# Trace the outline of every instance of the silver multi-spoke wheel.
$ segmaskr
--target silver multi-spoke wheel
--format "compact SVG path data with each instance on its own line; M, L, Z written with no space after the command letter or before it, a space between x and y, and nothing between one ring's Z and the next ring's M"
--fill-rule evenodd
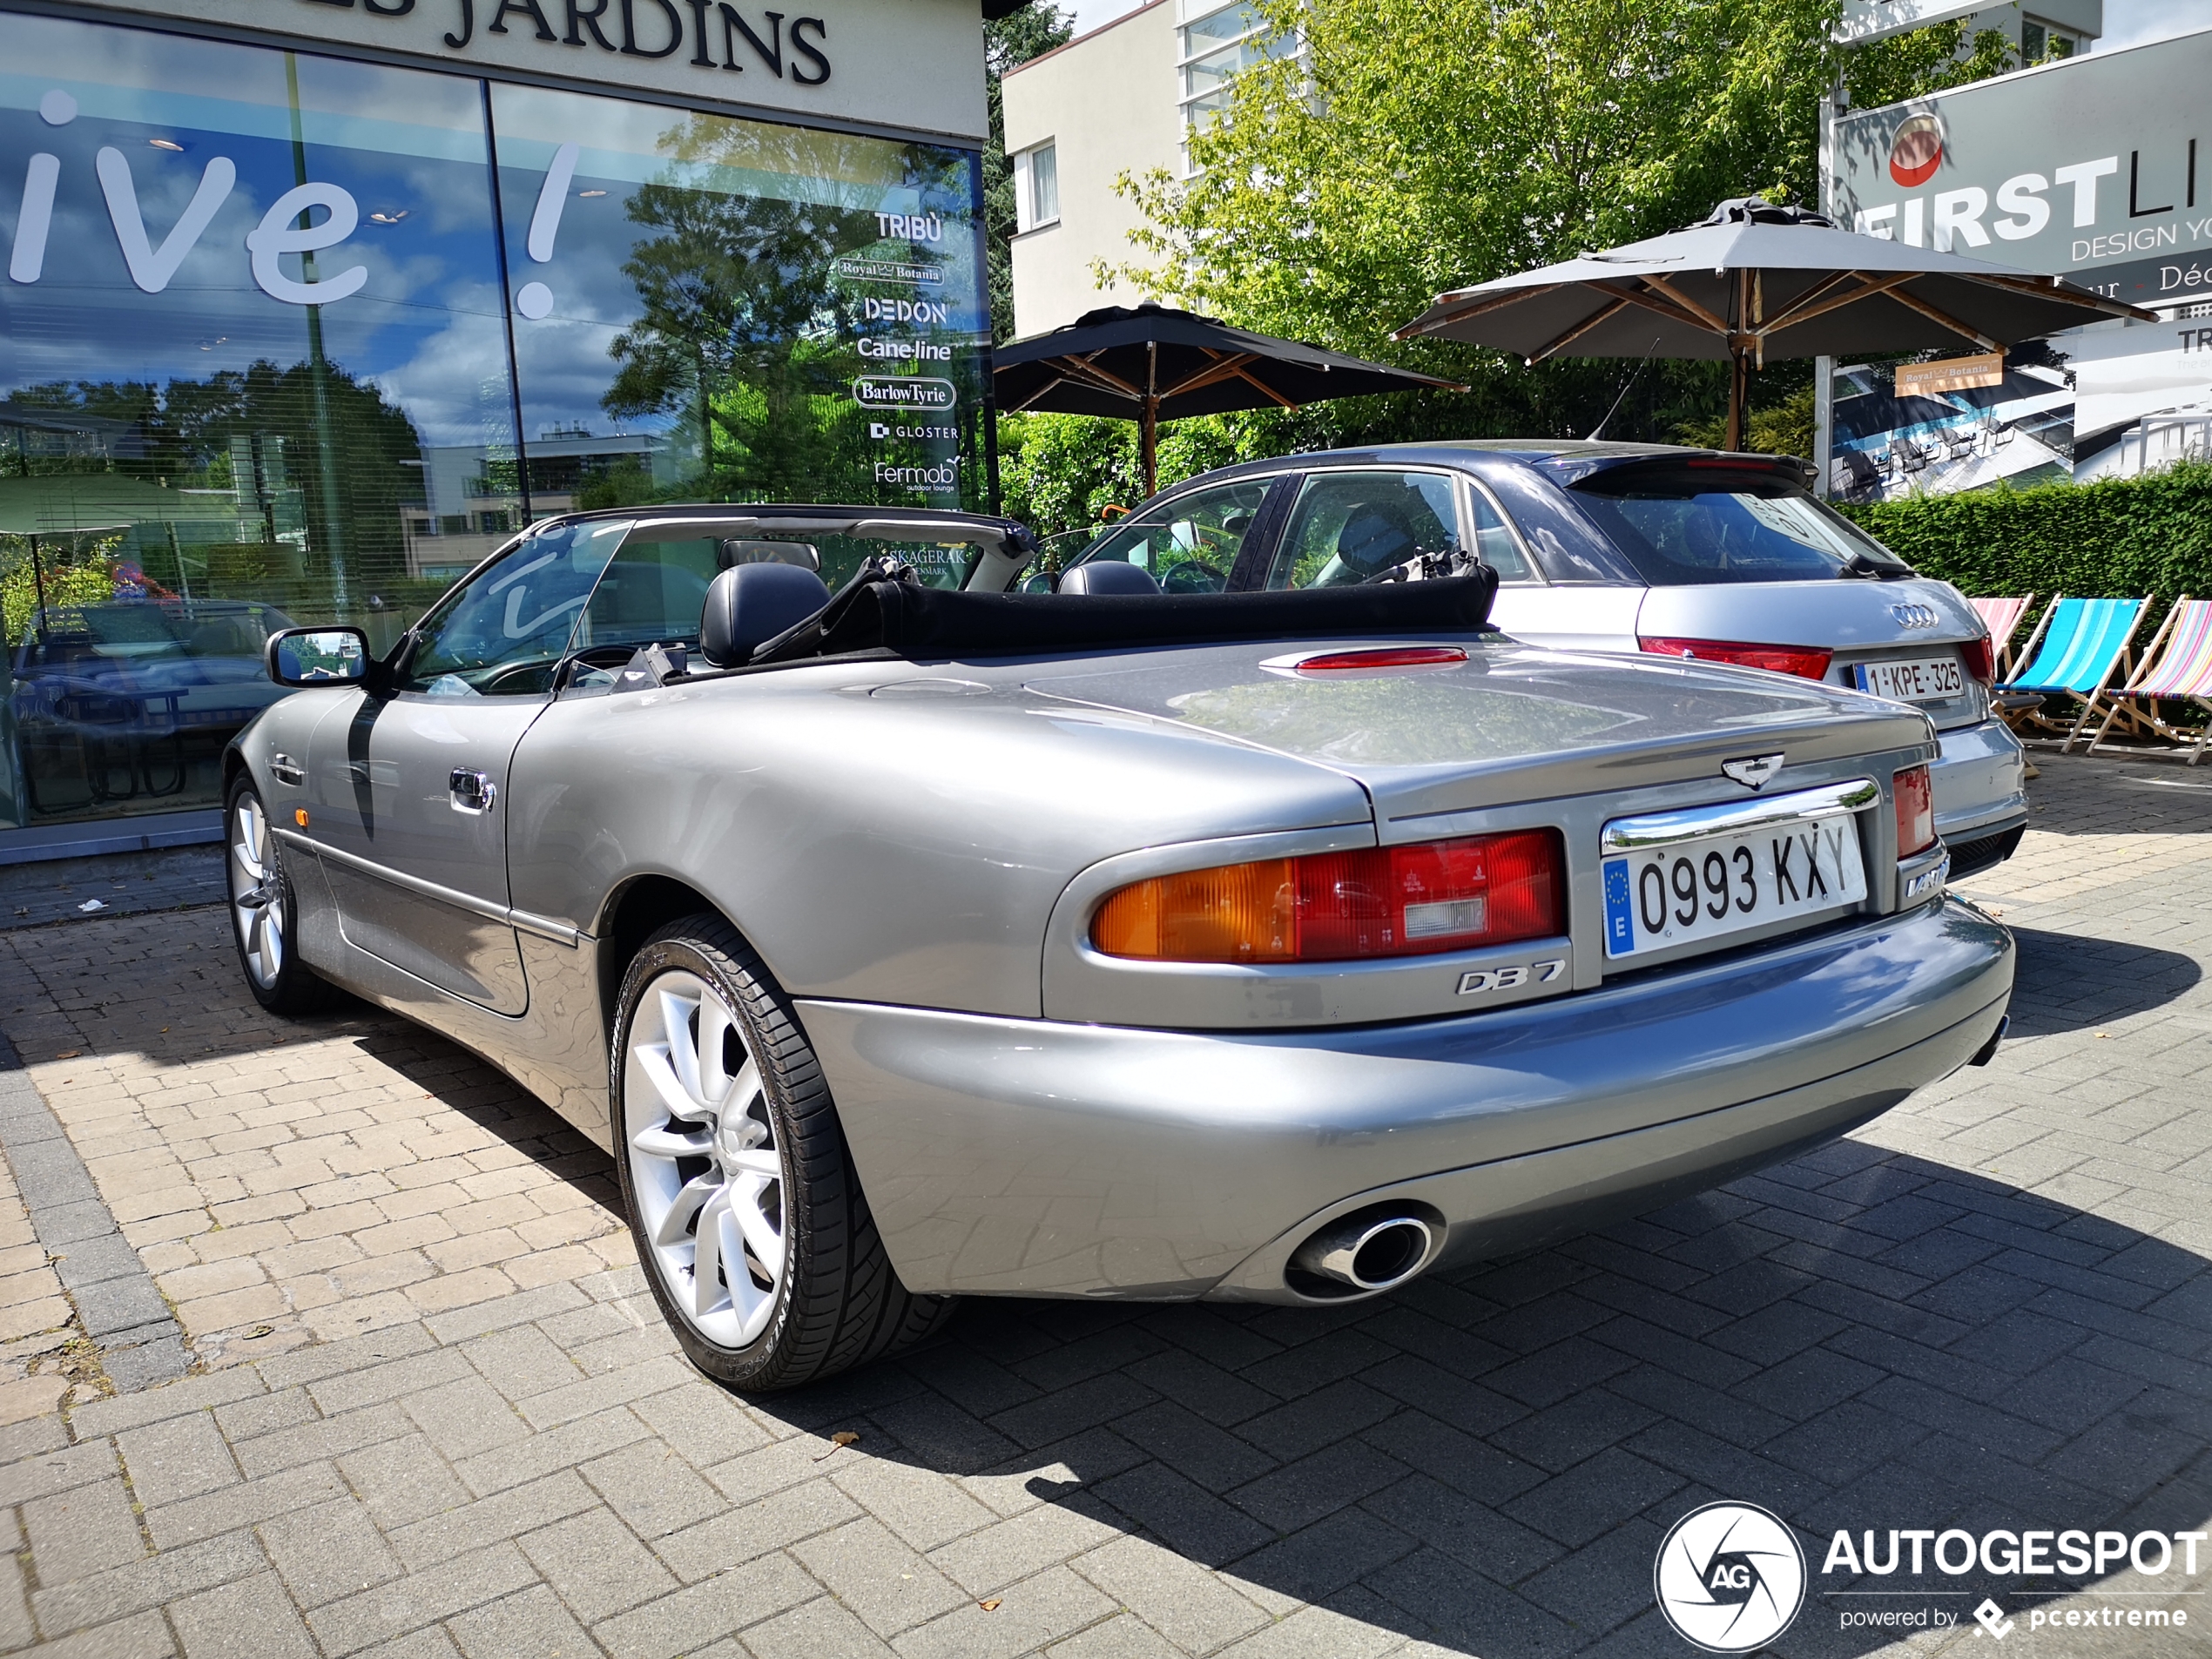
M235 799L231 815L229 889L244 966L257 985L264 990L275 990L285 967L287 949L283 890L266 815L258 797L247 792Z
M774 1313L786 1264L783 1164L759 1068L749 1052L738 1017L713 986L692 972L671 968L646 984L630 1023L622 1085L624 1137L640 1228L668 1298L702 1336L723 1349L740 1349L756 1341Z

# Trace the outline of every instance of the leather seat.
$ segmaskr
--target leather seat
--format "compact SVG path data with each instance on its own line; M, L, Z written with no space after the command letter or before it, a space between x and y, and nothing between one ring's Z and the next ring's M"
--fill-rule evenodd
M1095 595L1160 594L1160 585L1147 570L1115 559L1081 563L1062 573L1055 590L1061 594Z
M700 622L700 651L708 661L719 668L742 665L759 645L823 609L831 597L828 588L815 572L781 562L739 564L719 573L708 587Z

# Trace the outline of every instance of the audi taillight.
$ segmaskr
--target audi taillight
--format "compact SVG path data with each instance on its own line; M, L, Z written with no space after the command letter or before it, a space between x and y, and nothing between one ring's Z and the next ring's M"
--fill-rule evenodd
M1963 667L1969 677L1986 686L1994 681L1994 647L1991 637L1986 632L1975 639L1963 643L1959 648Z
M1833 654L1826 648L1664 637L1641 637L1638 643L1644 652L1760 669L1817 680L1824 679Z
M1926 765L1919 765L1894 774L1893 796L1898 858L1905 859L1919 854L1934 845L1937 838L1931 775Z
M1109 895L1092 921L1091 942L1104 954L1139 960L1219 963L1323 961L1440 954L1558 934L1566 930L1563 842L1557 830L1543 829L1251 862L1150 878Z

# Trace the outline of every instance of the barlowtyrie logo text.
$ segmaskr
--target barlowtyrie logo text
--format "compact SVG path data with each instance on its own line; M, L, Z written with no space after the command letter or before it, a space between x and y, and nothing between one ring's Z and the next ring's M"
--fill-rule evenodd
M1748 1652L1766 1645L1789 1628L1804 1601L1807 1566L1795 1535L1777 1516L1757 1506L1718 1501L1694 1510L1678 1521L1662 1542L1655 1566L1655 1595L1662 1614L1676 1633L1701 1649L1724 1655Z

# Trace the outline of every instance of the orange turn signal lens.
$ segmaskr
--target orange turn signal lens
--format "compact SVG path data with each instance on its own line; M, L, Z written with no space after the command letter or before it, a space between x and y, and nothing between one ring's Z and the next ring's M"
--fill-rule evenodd
M1108 897L1093 919L1092 943L1103 954L1140 960L1231 963L1344 961L1459 951L1561 934L1566 927L1563 842L1557 830L1545 829L1252 862L1157 877L1120 889Z
M1912 857L1933 846L1937 840L1931 775L1925 764L1894 774L1893 796L1898 858Z

